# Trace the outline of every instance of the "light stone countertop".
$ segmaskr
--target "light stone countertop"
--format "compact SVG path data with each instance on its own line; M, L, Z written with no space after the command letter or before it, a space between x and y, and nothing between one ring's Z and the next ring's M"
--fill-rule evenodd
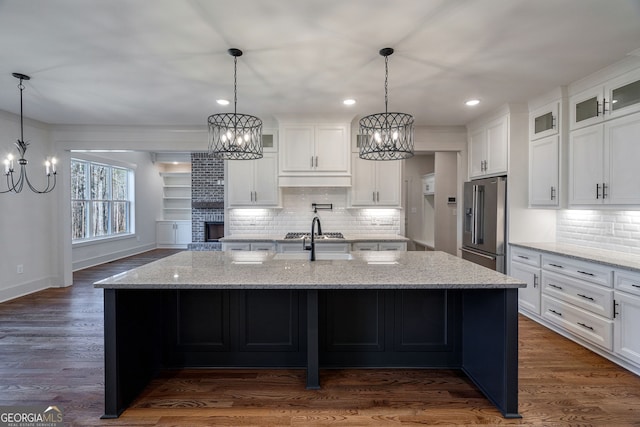
M318 243L326 242L329 243L338 243L342 242L346 243L363 242L407 242L411 240L404 236L397 235L383 234L378 235L374 234L368 234L364 235L358 234L343 233L345 239L327 239L317 240ZM243 234L227 236L220 239L221 242L279 242L283 243L288 242L296 242L296 239L285 239L285 233L281 234Z
M320 260L312 262L308 260L308 253L290 254L279 254L269 251L184 251L126 272L118 274L95 283L95 288L116 289L486 289L527 287L523 282L443 252L406 252L402 251L368 252L353 252L353 260ZM286 259L298 256L303 259Z
M601 249L555 242L538 243L522 242L510 242L510 245L528 249L532 249L551 254L564 256L576 259L600 264L616 268L622 268L640 272L640 255L626 253Z

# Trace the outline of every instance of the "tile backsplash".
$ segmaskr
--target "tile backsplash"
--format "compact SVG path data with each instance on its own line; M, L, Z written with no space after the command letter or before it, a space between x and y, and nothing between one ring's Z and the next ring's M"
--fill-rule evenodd
M623 252L640 254L640 211L579 210L560 210L557 215L557 241L559 242Z
M253 234L285 234L289 232L309 231L313 216L312 203L325 204L333 204L333 210L318 210L318 215L321 220L323 232L340 232L354 234L362 234L395 235L401 232L402 211L398 209L358 208L347 208L347 188L320 188L312 187L296 188L283 188L282 201L283 208L275 209L229 209L226 218L230 235Z

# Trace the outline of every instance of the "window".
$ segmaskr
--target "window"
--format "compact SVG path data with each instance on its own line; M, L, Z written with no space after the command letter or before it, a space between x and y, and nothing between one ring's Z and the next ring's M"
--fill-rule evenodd
M133 228L131 213L133 200L133 170L118 166L77 159L71 159L71 186L72 240L77 241L93 239L125 234L129 234Z

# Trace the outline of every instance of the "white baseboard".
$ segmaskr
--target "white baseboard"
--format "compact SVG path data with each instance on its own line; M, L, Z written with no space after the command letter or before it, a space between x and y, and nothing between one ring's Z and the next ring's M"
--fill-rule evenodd
M5 289L0 289L0 303L4 302L24 296L46 289L53 287L59 287L52 284L58 282L58 278L50 277L46 277L34 281L22 283Z
M157 248L155 244L146 244L148 245L139 246L121 251L113 252L90 258L73 262L72 267L72 271L76 271L114 261L119 259L146 252Z

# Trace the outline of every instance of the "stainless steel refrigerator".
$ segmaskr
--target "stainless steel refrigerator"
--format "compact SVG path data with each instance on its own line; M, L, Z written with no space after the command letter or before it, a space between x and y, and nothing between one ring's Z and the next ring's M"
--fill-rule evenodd
M503 273L505 272L506 215L506 177L495 177L464 182L464 206L462 258Z

